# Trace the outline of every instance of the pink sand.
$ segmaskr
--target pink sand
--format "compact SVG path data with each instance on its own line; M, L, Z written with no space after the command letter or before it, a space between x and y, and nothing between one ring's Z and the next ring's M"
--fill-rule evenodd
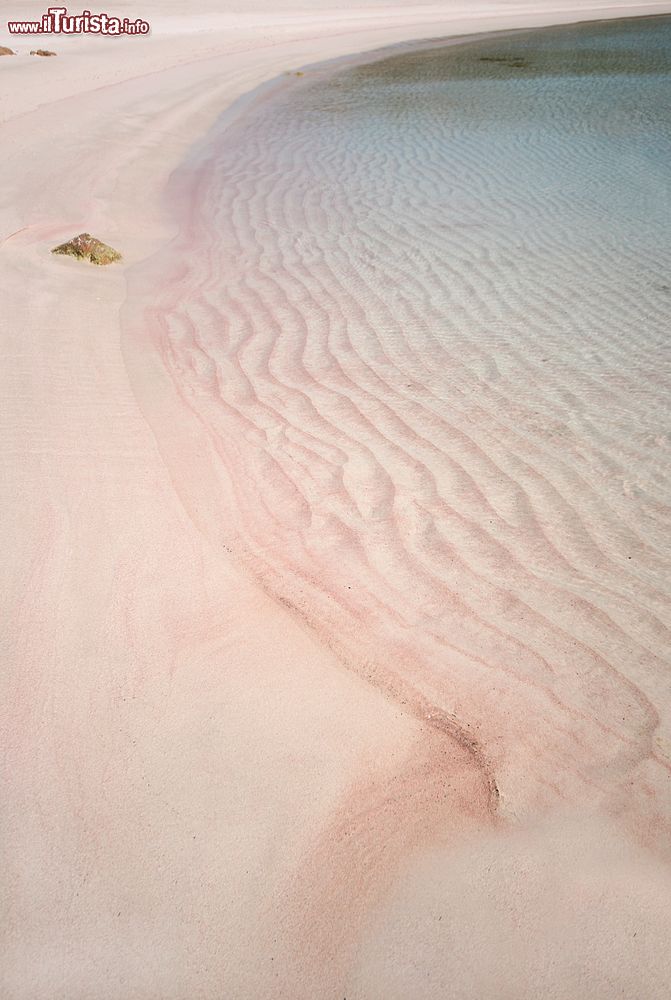
M0 38L20 55L1 58L3 146L0 181L11 196L1 215L0 274L2 313L4 658L2 707L4 804L0 827L4 897L2 995L12 1000L174 1000L466 998L664 998L670 993L669 694L664 673L626 676L627 691L645 713L647 731L607 733L576 724L582 693L569 678L555 691L531 658L496 688L474 678L468 654L454 650L449 692L411 656L399 669L378 669L400 653L394 608L348 607L360 623L360 640L337 642L337 568L314 581L310 616L280 592L277 566L227 552L224 525L237 519L235 465L224 467L206 419L183 399L160 333L174 286L126 294L126 272L173 236L177 223L163 197L170 174L225 107L263 81L307 63L409 39L670 10L671 4L512 3L356 4L209 3L200 7L152 0L141 9L122 1L115 9L152 22L149 39L39 38L58 58L30 59L36 41ZM97 270L49 254L49 248L85 229L124 251L125 265ZM631 745L630 795L607 767L611 739ZM591 636L602 623L588 606L575 601L576 634ZM584 774L601 753L605 763L592 797ZM563 748L561 777L548 771L546 747ZM610 712L622 696L620 683L598 689ZM34 3L12 4L2 17L33 17ZM386 632L366 629L371 614L385 615ZM565 671L565 660L547 653L550 671ZM480 719L482 732L470 733L464 720Z

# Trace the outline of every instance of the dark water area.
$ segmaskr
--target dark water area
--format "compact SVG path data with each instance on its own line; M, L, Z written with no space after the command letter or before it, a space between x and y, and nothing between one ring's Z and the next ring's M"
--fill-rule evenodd
M592 23L496 34L479 41L432 51L396 56L359 68L356 72L358 79L401 82L421 82L429 78L445 81L483 79L509 80L517 76L527 78L552 76L667 75L671 72L671 18L663 16Z

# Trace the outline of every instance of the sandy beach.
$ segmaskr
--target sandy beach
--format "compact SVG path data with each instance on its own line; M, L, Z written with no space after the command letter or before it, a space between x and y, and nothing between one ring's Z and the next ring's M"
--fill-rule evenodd
M9 1000L209 1000L265 998L375 1000L667 997L671 986L671 837L671 702L668 685L669 578L653 543L637 548L638 579L628 578L607 532L621 512L580 507L580 531L527 514L541 508L543 468L531 456L521 481L528 501L489 489L489 464L499 459L463 439L465 476L454 487L474 520L455 512L449 525L467 538L471 567L449 569L442 598L455 622L448 680L432 671L427 638L405 590L427 606L437 597L420 578L403 577L394 553L373 568L383 581L378 591L340 590L357 548L318 520L312 493L286 489L272 510L254 504L255 480L246 474L244 435L222 451L208 387L215 377L189 354L167 349L164 334L184 297L206 308L208 281L227 281L198 239L178 240L206 201L201 176L209 132L223 113L241 121L246 95L267 81L319 62L414 40L671 11L669 3L398 3L201 3L149 0L141 10L123 0L110 12L144 17L152 25L149 37L10 37L5 21L41 14L32 2L3 9L0 42L18 53L0 58L2 364L2 684L3 808L0 823L3 912L0 993ZM369 481L355 454L342 479L323 486L371 515L384 506L385 478ZM123 251L124 263L100 269L49 254L52 247L85 230ZM485 506L511 526L499 549L488 548L476 526ZM286 550L285 526L304 526L305 549ZM539 537L558 554L556 569L539 557ZM603 592L589 588L588 564L600 568ZM28 55L38 43L58 52L51 60ZM348 412L334 408L329 423L350 427ZM530 608L521 609L515 587L530 587ZM484 578L492 565L503 582L496 591ZM171 271L161 253L178 236ZM489 622L463 611L491 607ZM267 339L283 319L267 315ZM284 432L268 420L264 440ZM259 460L258 483L274 472ZM501 647L510 669L496 674ZM290 369L279 355L266 369Z

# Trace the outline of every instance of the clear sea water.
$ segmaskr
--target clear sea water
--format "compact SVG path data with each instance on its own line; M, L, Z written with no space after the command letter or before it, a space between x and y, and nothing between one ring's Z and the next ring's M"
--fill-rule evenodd
M455 352L477 377L505 382L505 393L526 411L517 415L530 421L528 393L542 395L539 434L570 434L599 446L592 460L633 465L645 492L658 480L660 457L652 442L668 430L668 385L659 382L670 365L671 265L671 18L661 17L516 32L479 41L392 56L364 67L297 76L281 97L248 116L243 126L226 133L217 150L216 179L206 211L217 223L228 260L221 305L238 282L243 303L248 285L266 280L267 308L284 310L278 337L287 342L308 323L323 324L331 302L340 304L329 319L345 324L355 351L365 358L374 345L425 389L428 381L447 404L453 386L435 351ZM323 342L314 328L304 347L321 351Z
M201 251L168 313L168 359L181 394L207 428L228 482L221 518L231 551L366 677L397 693L423 718L474 733L501 786L523 796L594 795L594 787L621 780L648 755L658 718L652 707L669 675L671 444L671 18L664 17L517 32L411 52L405 50L362 66L308 69L217 136L205 162L180 264L187 272L194 239ZM535 731L550 733L521 763L528 711L545 721ZM627 740L617 735L626 717Z

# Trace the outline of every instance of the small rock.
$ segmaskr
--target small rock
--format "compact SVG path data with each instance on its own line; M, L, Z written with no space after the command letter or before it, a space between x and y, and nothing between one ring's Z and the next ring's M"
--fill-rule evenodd
M0 56L14 55L15 53L12 49L4 46L0 46Z
M57 53L49 50L39 49L37 50L31 50L30 55L45 57L57 56Z
M121 254L108 245L86 233L82 233L65 243L52 249L52 253L69 255L79 259L86 259L97 265L106 265L121 259Z

